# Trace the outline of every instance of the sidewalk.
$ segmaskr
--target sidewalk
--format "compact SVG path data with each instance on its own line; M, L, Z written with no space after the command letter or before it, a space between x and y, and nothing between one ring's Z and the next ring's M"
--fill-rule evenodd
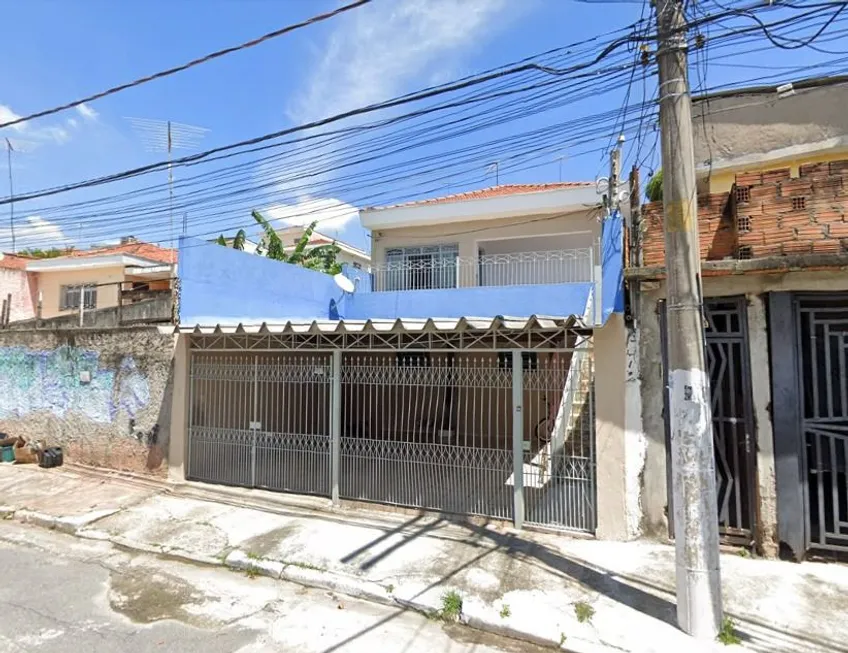
M201 563L228 566L380 602L433 613L442 610L442 594L451 589L462 595L462 619L471 626L574 651L624 650L637 653L729 650L721 644L698 645L674 627L674 548L662 544L600 542L557 535L510 531L465 519L365 511L331 510L324 500L237 489L170 485L156 481L144 482L69 469L45 470L27 466L0 465L0 511L4 516L64 530L82 537L108 540L121 547L168 555ZM848 567L836 564L775 562L722 555L725 608L735 621L744 647L751 651L848 652ZM591 620L579 624L574 605L586 603L595 610Z

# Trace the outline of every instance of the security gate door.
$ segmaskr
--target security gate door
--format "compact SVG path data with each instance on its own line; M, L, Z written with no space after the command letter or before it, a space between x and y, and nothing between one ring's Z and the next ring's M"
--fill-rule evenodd
M720 533L723 541L734 544L749 545L754 541L755 517L754 491L756 475L756 447L754 436L747 330L746 306L744 297L705 298L704 304L706 359L709 378ZM666 445L669 486L669 525L672 536L674 532L671 485L670 426L668 412L667 346L664 304L661 315L665 400Z
M800 372L798 379L801 402L800 412L802 445L801 449L805 502L807 547L848 552L848 370L847 354L848 346L848 295L825 297L801 297L796 302L796 314Z

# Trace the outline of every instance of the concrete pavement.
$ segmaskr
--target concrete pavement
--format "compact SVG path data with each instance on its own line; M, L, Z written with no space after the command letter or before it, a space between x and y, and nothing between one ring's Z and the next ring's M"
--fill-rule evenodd
M645 652L726 650L718 644L696 644L674 626L674 548L660 544L603 542L513 530L483 521L427 515L329 509L328 501L260 492L139 483L63 471L0 465L0 502L15 519L56 527L90 539L107 540L130 549L236 568L363 598L381 605L410 607L423 612L439 612L445 590L456 590L463 598L462 620L478 628L579 651L619 650ZM813 563L796 564L722 555L725 606L734 619L745 647L755 651L848 651L848 622L843 615L848 599L848 568L842 565ZM50 502L50 488L63 487L62 502ZM589 605L595 614L581 623L576 614ZM82 503L75 510L70 495L79 495Z
M417 613L369 603L260 577L253 579L216 567L199 567L121 551L107 543L87 541L11 521L0 523L0 568L6 570L0 592L0 653L57 653L153 653L197 651L212 653L372 653L376 651L404 651L411 653L542 653L539 647L456 626L447 626Z

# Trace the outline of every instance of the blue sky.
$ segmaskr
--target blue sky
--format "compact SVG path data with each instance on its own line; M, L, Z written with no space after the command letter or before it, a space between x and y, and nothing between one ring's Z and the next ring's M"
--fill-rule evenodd
M640 4L619 3L606 5L556 0L380 0L346 15L167 78L137 87L83 107L1 131L16 143L13 166L15 194L68 183L162 160L163 154L148 151L125 117L168 119L209 129L199 147L204 149L273 131L469 74L631 23L639 17ZM332 0L159 0L115 2L111 0L32 0L4 3L4 24L29 27L5 30L0 49L0 120L58 104L245 40L336 6ZM72 243L81 247L129 233L156 241L165 238L164 226L151 227L143 220L79 220L50 207L99 197L166 180L162 172L159 177L70 193L16 206L18 246ZM355 197L300 191L293 195L281 184L278 196L267 198L259 208L282 223L305 203L325 218L321 228L363 247L367 240L355 221ZM564 179L592 179L600 172L598 155L576 157L565 151L561 169ZM551 155L549 165L501 175L500 182L556 181L561 174L558 157ZM202 212L196 220L188 209L189 234L220 228L225 233L249 222L247 204L230 218L218 218L204 227ZM9 249L7 207L0 208L0 249ZM715 68L711 84L746 75L740 70ZM624 89L614 89L596 101L614 108L621 100ZM0 195L9 195L5 159L0 176Z

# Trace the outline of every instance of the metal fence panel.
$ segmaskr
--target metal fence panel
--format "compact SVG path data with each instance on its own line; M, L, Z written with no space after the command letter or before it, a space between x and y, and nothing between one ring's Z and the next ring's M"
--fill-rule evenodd
M330 441L328 412L331 375L328 354L193 354L191 376L188 478L193 480L304 493L327 495L330 489L329 448Z
M347 354L343 362L342 381L341 496L345 498L508 519L512 516L511 386L509 369L499 364L497 354L409 353L402 352L371 355Z
M577 349L571 352L539 353L528 352L524 356L524 497L526 523L557 527L592 533L596 527L596 510L593 359L589 349Z

